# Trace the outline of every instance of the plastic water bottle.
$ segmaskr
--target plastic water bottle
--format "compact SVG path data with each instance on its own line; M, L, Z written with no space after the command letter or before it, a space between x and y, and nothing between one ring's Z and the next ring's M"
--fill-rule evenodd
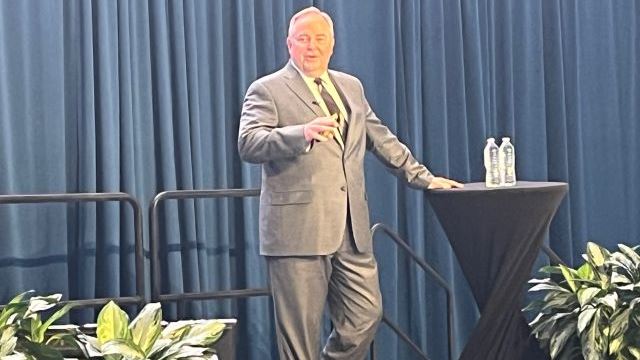
M500 170L499 163L499 149L495 142L495 138L488 138L487 143L484 149L484 164L486 172L485 183L487 187L496 187L500 186L501 182Z
M513 145L510 141L510 137L503 137L502 142L499 149L500 159L499 158L500 163L501 183L502 186L512 186L516 185L515 158L515 149Z

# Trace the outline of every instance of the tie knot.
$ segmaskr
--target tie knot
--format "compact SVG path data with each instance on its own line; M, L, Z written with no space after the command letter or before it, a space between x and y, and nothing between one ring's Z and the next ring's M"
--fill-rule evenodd
M318 86L321 86L322 84L322 79L320 78L315 78L314 81Z

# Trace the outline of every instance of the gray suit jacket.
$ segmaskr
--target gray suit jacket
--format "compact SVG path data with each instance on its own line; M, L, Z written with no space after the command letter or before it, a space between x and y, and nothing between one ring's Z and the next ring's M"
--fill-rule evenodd
M426 188L433 177L425 166L418 163L405 145L401 143L377 117L366 100L361 82L351 75L330 70L329 74L349 113L344 152L336 141L316 142L309 151L303 132L304 124L318 117L325 116L297 70L289 63L282 69L255 81L249 88L245 96L240 123L238 146L240 157L245 161L262 164L262 178L259 225L261 254L271 256L325 255L335 252L340 246L346 226L350 225L358 251L372 251L368 205L365 189L364 164L365 151L370 150L387 166L412 187ZM347 213L352 221L348 224Z

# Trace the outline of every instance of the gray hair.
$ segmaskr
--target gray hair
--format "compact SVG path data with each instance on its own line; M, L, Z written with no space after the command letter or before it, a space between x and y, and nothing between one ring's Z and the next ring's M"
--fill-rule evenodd
M321 16L328 24L330 29L330 33L332 37L334 37L333 22L330 16L326 13L313 6L302 9L302 10L293 15L290 21L288 32L288 36L292 36L293 28L296 21L306 15L311 14L317 14Z

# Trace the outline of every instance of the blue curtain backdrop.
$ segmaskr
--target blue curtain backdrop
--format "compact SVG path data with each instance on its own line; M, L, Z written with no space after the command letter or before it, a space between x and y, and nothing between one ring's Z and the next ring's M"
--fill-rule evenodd
M578 262L588 239L612 248L617 243L640 244L639 144L640 96L640 4L632 0L497 1L487 0L303 1L299 0L123 1L1 0L0 5L0 194L119 191L132 193L146 207L155 193L165 190L258 187L260 168L241 163L235 148L242 97L251 80L280 68L287 60L285 40L289 17L304 6L315 5L327 11L335 20L336 44L332 67L359 76L375 111L432 171L464 181L479 181L483 178L482 151L486 137L510 135L516 146L518 179L568 181L571 189L553 222L549 238L551 246L568 262ZM124 205L80 205L0 206L0 303L18 291L33 288L42 293L60 292L73 299L133 294L133 235L131 213ZM163 292L199 291L265 286L264 264L258 254L256 201L199 201L167 202L162 209ZM478 316L467 285L450 247L421 192L404 187L372 158L367 160L368 189L373 222L383 221L398 231L455 286L457 357ZM443 295L383 237L376 239L385 309L435 360L447 357ZM263 298L239 302L205 302L188 304L181 310L167 306L167 317L240 316L239 359L275 358L270 303ZM382 326L377 339L380 359L412 359L411 352Z

